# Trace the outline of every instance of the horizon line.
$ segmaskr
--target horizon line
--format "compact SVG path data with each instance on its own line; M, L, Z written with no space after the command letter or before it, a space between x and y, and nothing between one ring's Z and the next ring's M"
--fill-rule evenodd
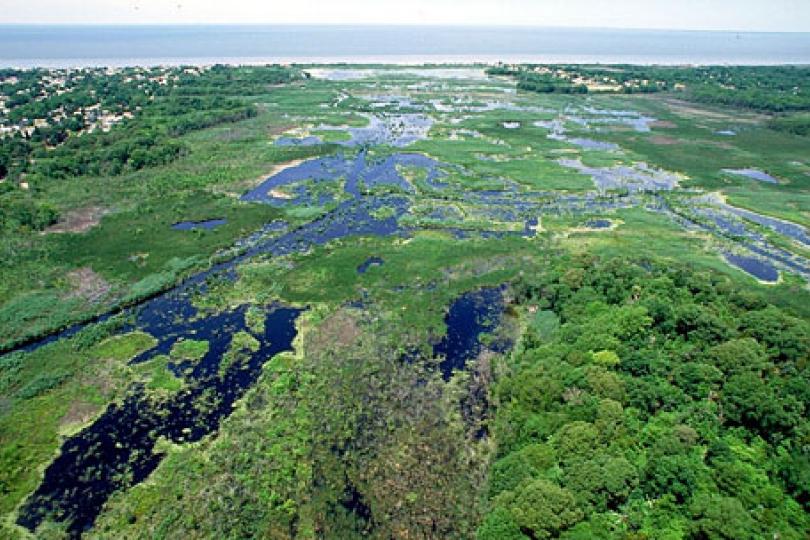
M316 22L270 22L262 23L240 22L131 22L92 22L70 23L48 22L0 22L0 27L56 27L71 28L94 27L126 27L130 28L147 27L288 27L375 28L429 28L514 29L559 30L590 30L686 32L709 32L739 34L810 34L810 30L763 30L741 29L688 28L652 27L588 26L562 25L545 25L512 23L508 24L462 24L440 23L358 23L342 22L338 23Z

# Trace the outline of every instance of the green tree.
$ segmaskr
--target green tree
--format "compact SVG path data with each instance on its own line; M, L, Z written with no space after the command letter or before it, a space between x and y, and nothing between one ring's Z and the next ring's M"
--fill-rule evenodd
M747 371L760 372L768 366L767 351L755 339L748 337L732 340L719 344L708 350L707 357L708 361L721 371L729 375Z
M693 522L690 532L692 537L710 540L754 540L761 537L757 532L758 528L757 524L745 509L740 501L733 497L723 497L715 495L697 497L691 508Z
M529 538L522 533L520 527L507 509L499 506L488 513L483 522L477 530L476 536L478 540L523 540Z
M748 372L732 376L724 386L722 392L722 401L728 420L734 423L751 429L758 432L764 437L773 438L790 431L801 422L804 408L793 395L780 395L772 384L756 374Z
M498 502L508 509L516 524L532 538L542 539L555 537L582 519L584 514L578 506L575 498L571 492L545 479L538 479L524 485L513 492L507 492L498 497Z

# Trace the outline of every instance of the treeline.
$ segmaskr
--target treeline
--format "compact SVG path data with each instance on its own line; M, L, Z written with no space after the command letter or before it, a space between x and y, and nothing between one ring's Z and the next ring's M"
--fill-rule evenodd
M810 114L802 113L798 114L785 116L774 117L768 124L772 129L802 136L810 136Z
M709 539L806 538L810 525L810 422L807 415L810 402L810 324L735 288L727 278L653 264L581 259L560 261L544 275L526 277L516 288L518 302L533 314L531 323L512 359L508 374L500 379L493 396L498 407L491 426L499 448L490 473L489 510L478 530L479 540L558 538L574 539L679 538Z
M171 91L175 95L206 95L229 96L246 96L263 94L267 92L270 86L291 83L309 76L296 69L278 66L233 68L221 65L216 65L206 72L204 77L198 77L184 73L180 75L179 84Z
M517 88L521 90L544 93L583 94L588 93L588 89L586 85L580 84L573 84L567 79L558 77L545 73L537 73L533 71L521 69L514 69L503 66L490 67L486 70L489 75L497 75L514 77L517 81Z
M781 113L810 110L810 94L806 84L810 77L810 66L764 66L760 67L732 66L679 67L618 65L608 66L550 65L523 65L518 66L498 66L487 69L489 74L515 77L521 89L541 92L566 91L567 86L573 86L570 80L587 80L597 85L613 85L620 88L612 92L629 93L647 93L673 91L682 92L684 97L697 102L749 109L766 112ZM534 71L539 68L548 69L557 75L539 74Z
M517 89L542 93L584 94L588 93L588 89L586 85L582 84L573 84L566 80L549 75L529 73L519 75Z

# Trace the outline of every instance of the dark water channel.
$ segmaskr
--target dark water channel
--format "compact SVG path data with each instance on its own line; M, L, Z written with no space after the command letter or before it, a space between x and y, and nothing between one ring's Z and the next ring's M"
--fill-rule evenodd
M221 365L236 332L246 330L245 307L219 313L199 313L190 300L197 294L205 294L209 279L234 279L236 264L258 255L276 256L303 251L337 238L366 234L389 235L401 232L397 220L407 209L407 199L393 196L376 198L355 196L321 218L269 240L258 242L234 259L191 277L181 285L130 310L137 321L124 330L140 329L158 338L157 345L134 359L133 363L146 362L158 355L169 353L176 343L184 339L207 340L210 348L202 359L168 366L185 381L185 387L170 397L150 397L141 386L132 388L123 403L110 405L98 420L63 444L60 455L46 469L43 482L22 506L17 523L33 531L45 518L65 523L72 536L77 537L91 527L102 507L112 493L143 481L160 463L162 456L152 451L159 436L177 443L196 441L218 429L221 421L232 412L233 405L258 379L263 364L277 353L290 349L296 333L295 322L301 310L277 306L266 313L264 334L254 335L259 345L255 351L241 351L238 361L226 366ZM373 212L384 206L390 210L384 218L375 218ZM78 324L75 330L52 337L50 341L73 334L83 327Z
M122 403L110 405L98 420L64 443L60 454L46 470L43 482L21 508L18 519L20 525L33 530L46 518L66 523L71 537L77 537L91 527L103 505L115 491L142 482L158 465L164 456L153 451L159 436L176 443L194 442L217 430L222 419L231 414L234 404L257 380L265 362L280 352L290 350L296 333L295 322L301 310L279 307L269 309L264 318L264 332L252 335L259 343L255 351L239 350L239 359L222 369L221 363L232 342L234 331L245 328L245 306L231 311L201 316L189 320L179 319L173 324L149 318L139 321L141 328L153 330L162 328L158 344L135 361L144 361L169 350L180 337L209 340L209 352L190 369L178 365L175 372L183 374L185 387L169 397L149 397L141 387L134 388ZM188 309L180 306L178 312Z

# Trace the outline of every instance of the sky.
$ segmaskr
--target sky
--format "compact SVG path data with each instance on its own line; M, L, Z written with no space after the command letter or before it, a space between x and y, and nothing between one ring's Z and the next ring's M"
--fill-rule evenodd
M411 24L434 25L502 25L710 30L759 31L810 31L810 0L394 0L92 0L0 0L0 23L95 24L201 24L230 23L263 24Z

